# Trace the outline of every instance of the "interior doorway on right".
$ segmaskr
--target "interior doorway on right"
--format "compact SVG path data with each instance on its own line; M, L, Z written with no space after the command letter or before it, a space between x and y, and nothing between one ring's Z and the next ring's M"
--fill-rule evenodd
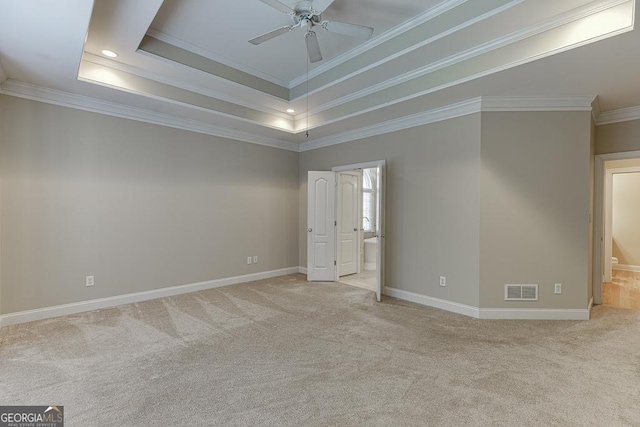
M635 310L640 310L640 159L626 159L605 162L605 203L604 210L605 214L604 253L604 278L602 288L602 301L604 305Z

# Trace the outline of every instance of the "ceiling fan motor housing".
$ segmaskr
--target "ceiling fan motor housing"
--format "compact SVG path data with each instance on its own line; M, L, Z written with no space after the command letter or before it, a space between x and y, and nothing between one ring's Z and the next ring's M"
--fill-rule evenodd
M293 20L294 25L300 25L303 30L310 29L312 26L320 23L320 14L315 15L304 11L296 11L296 14L291 16L292 22Z

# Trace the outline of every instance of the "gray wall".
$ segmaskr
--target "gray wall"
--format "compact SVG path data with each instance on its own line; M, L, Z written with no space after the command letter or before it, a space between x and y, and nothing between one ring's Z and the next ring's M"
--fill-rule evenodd
M480 255L480 308L571 308L584 309L588 303L588 251L590 184L590 113L586 112L482 113L482 145ZM539 302L504 302L504 284L539 284ZM563 284L563 295L553 295L553 287L557 281Z
M290 152L0 95L0 243L1 313L6 313L289 267L298 266L298 154ZM95 275L96 284L92 289L84 286L85 275ZM259 255L260 264L246 266L248 255Z
M479 272L479 232L480 114L468 116L307 152L300 154L300 227L299 256L301 266L306 266L307 260L306 252L307 172L311 170L329 170L335 166L383 159L387 161L386 204L386 285L411 292L474 306L478 306ZM447 277L447 288L439 287L440 275Z
M596 130L596 154L604 154L640 150L640 120L635 120L598 126Z
M484 307L585 308L589 296L588 269L590 190L590 115L586 112L476 114L300 154L4 96L0 96L0 314L283 268L306 265L306 179L308 170L329 170L333 166L385 159L387 163L386 286L469 305ZM504 283L539 283L540 303L504 303ZM84 286L85 275L96 275L96 285L91 289ZM597 129L595 147L610 146ZM259 265L246 266L246 256L259 255ZM554 282L563 282L563 295L552 295ZM447 288L437 285L440 276L447 276Z

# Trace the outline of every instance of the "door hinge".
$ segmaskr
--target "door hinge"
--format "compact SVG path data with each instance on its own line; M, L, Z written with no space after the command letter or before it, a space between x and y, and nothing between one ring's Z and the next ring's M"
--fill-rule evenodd
M338 265L337 264L337 262L335 259L334 261L334 266Z
M334 221L334 226L337 226L337 221Z

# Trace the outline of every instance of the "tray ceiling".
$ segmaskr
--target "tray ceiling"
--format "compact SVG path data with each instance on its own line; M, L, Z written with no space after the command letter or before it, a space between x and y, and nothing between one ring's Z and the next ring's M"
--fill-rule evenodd
M587 100L599 96L603 111L640 104L640 92L633 78L640 70L640 55L628 54L639 46L637 31L633 30L635 0L400 0L392 3L379 0L334 0L321 18L375 27L374 37L365 43L345 36L316 30L325 60L312 65L307 62L303 34L299 29L257 46L247 43L251 38L290 22L287 16L257 0L96 0L92 7L82 0L61 0L54 6L31 0L19 2L0 0L6 13L0 19L0 79L7 76L2 92L33 97L35 92L74 94L97 99L116 110L116 105L126 105L131 117L145 113L150 121L234 137L294 149L358 134L358 130L373 129L381 123L400 122L481 97L545 97ZM105 48L118 52L118 58L107 58L100 52ZM58 48L63 60L50 54ZM625 64L613 70L609 63ZM580 62L591 66L578 68Z

